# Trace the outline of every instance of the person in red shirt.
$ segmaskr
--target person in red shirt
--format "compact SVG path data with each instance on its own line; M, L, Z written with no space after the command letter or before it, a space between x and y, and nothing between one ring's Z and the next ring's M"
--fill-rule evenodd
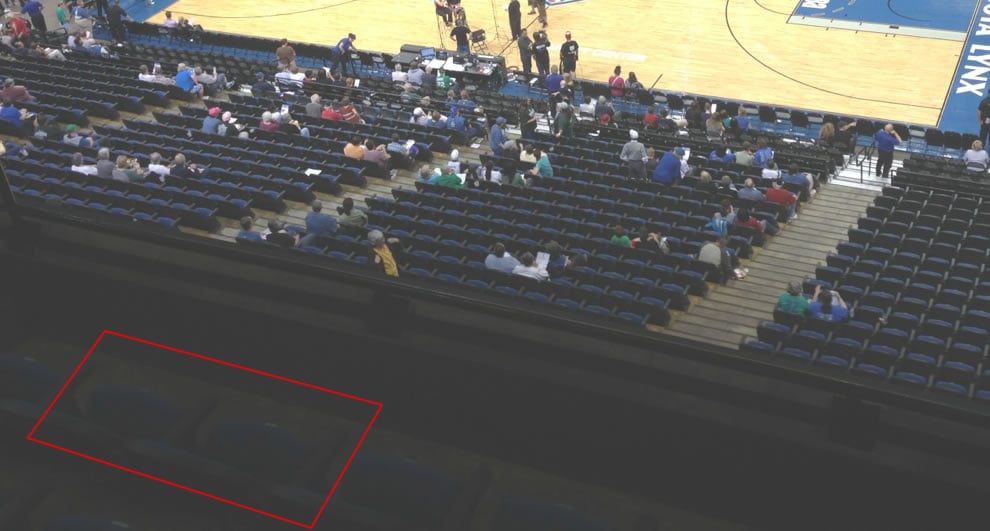
M771 187L766 194L767 200L784 206L787 210L788 214L788 222L794 221L797 217L798 196L783 187L783 182L780 180L774 180Z
M621 66L616 66L613 75L609 77L609 82L610 92L613 97L618 97L620 98L624 96L624 91L625 81L621 76Z
M647 113L647 114L643 116L643 120L644 128L648 130L657 130L659 120L653 108L650 108Z
M15 40L31 36L30 35L30 28L20 13L15 13L9 24L14 38Z
M2 91L0 89L0 98L6 99L16 103L22 103L33 100L34 98L23 85L16 85L14 79L8 77L4 82Z
M339 112L343 120L352 123L361 123L361 118L355 107L348 96L346 96L341 99Z
M765 227L762 222L749 214L747 210L740 208L736 216L736 223L738 226L749 227L760 233L764 232Z
M323 119L340 121L344 119L339 112L333 108L333 104L327 104L325 108L322 111L321 116Z

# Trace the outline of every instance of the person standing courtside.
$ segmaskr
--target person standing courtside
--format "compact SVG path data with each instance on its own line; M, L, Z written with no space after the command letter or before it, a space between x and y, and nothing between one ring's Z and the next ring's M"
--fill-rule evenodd
M511 0L507 7L508 14L511 31L511 39L516 40L521 32L521 9L519 0Z
M889 173L892 166L894 147L901 143L901 138L894 128L892 124L888 124L882 129L878 130L875 136L876 146L878 157L876 171L876 176L885 178L889 177Z
M470 54L470 42L469 37L471 32L469 28L466 24L458 25L454 27L450 34L451 38L455 39L457 53L462 54Z
M575 72L578 59L579 46L576 40L572 40L571 32L567 31L565 34L565 41L562 45L560 51L560 70L562 74L573 73Z
M980 139L984 146L990 146L990 93L989 91L987 97L980 102L978 108L978 118L980 125Z
M532 46L533 53L533 57L536 63L537 69L540 76L547 76L550 72L550 62L549 51L550 43L545 31L539 31L534 35L535 40Z
M547 14L546 10L547 4L546 0L534 0L532 4L536 10L538 15L538 19L544 29L548 26Z
M530 74L532 70L532 49L533 41L529 38L526 28L521 29L517 40L523 71L526 74Z

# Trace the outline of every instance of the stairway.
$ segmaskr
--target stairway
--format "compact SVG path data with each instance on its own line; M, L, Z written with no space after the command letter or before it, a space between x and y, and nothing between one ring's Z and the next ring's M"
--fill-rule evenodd
M837 185L874 191L879 192L883 187L891 184L891 179L878 177L874 173L877 161L876 157L874 156L863 162L861 167L852 159L847 159L837 175L833 176L830 182ZM903 159L908 155L895 152L895 156L892 166L893 173L903 166Z
M815 269L836 246L839 241L847 239L847 231L864 213L880 190L873 185L858 186L859 173L856 169L856 181L849 186L833 182L822 187L812 202L804 204L797 220L783 228L780 234L771 238L763 248L755 248L755 255L744 265L750 269L747 278L716 287L703 299L695 299L689 311L676 316L664 333L734 349L746 337L753 337L759 320L770 320L776 300L791 280L814 277Z

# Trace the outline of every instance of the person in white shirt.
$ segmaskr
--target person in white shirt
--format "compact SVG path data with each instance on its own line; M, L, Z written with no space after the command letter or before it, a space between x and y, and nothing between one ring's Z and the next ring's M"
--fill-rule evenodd
M407 80L407 73L403 72L401 64L395 64L394 72L391 75L393 82L398 82L405 83Z
M549 275L547 271L539 267L532 253L527 252L519 257L520 264L512 269L512 274L518 275L535 279L541 281L545 281L549 279Z
M165 19L162 24L167 28L174 29L178 27L178 21L172 18L172 14L171 11L166 11L165 15Z
M147 65L140 65L138 79L145 82L156 82L156 76L150 73Z
M148 172L157 174L161 176L160 180L164 183L164 178L170 174L170 167L162 164L162 157L160 153L154 152L149 157L149 163L147 169Z
M448 162L448 167L453 170L454 174L461 174L461 163L459 160L459 152L457 149L453 149L450 154L450 159Z
M765 167L761 173L761 177L765 180L776 181L781 177L781 173L776 163L771 159L767 161L766 169Z
M971 172L985 173L990 165L990 154L984 151L982 142L977 140L972 143L971 148L964 153L963 160L966 164L966 169Z
M82 153L77 152L72 155L71 163L71 171L87 175L97 175L97 169L95 165L90 165L84 164L84 161Z

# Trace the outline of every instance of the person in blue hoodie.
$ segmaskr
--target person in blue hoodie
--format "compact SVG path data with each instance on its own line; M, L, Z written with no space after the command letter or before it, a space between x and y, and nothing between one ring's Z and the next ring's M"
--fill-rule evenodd
M652 175L652 180L655 182L672 185L677 183L681 178L681 169L682 165L681 161L685 154L684 148L678 147L673 152L669 151L664 153Z

